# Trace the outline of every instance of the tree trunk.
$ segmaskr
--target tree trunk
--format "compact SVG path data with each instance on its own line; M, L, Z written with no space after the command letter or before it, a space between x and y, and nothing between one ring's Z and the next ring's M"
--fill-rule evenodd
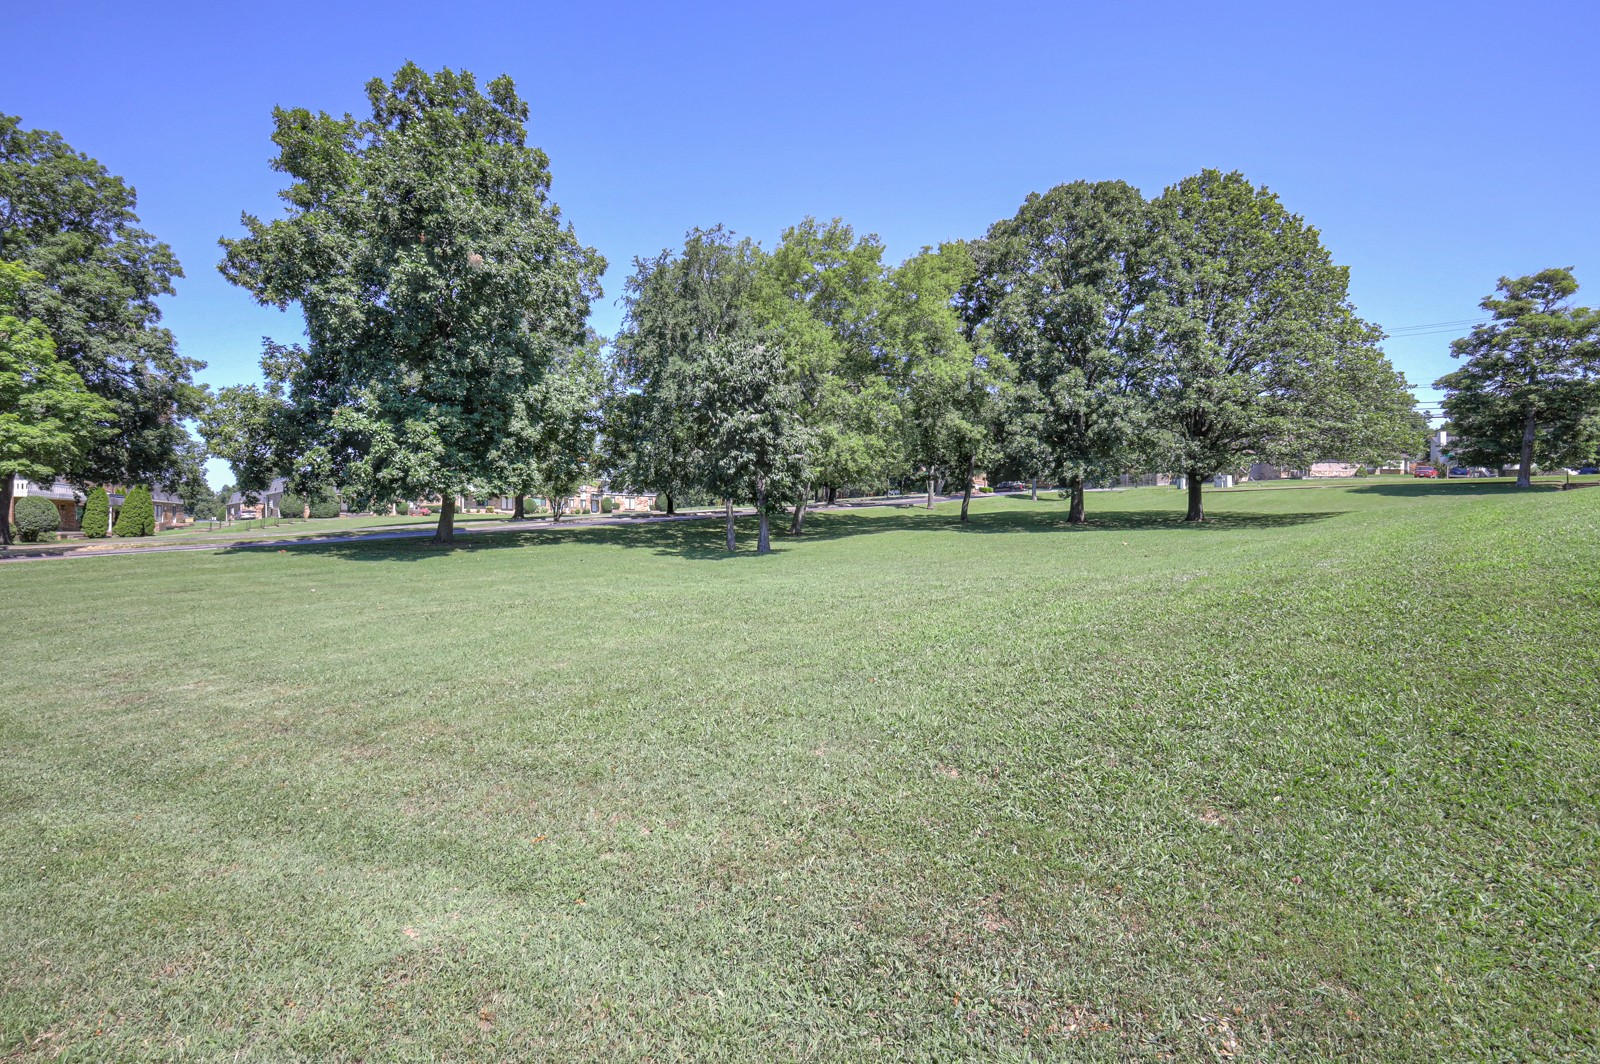
M826 499L827 505L832 506L836 504L838 492L838 485L829 485L827 489L827 494Z
M443 495L438 525L431 542L441 545L453 545L453 526L456 501L454 495Z
M793 536L803 535L803 525L807 510L808 501L807 496L810 489L806 487L801 487L795 507L789 534ZM763 527L765 523L765 511L763 506Z
M757 480L757 506L759 517L758 546L758 554L770 553L771 549L770 545L769 524L766 503L767 494L766 481L763 476ZM798 534L798 523L802 520L805 507L805 500L803 492L796 513L796 526L794 534Z
M1188 510L1185 520L1189 522L1201 522L1205 520L1202 495L1203 483L1203 477L1196 471L1190 471L1187 476Z
M12 521L12 509L14 502L14 475L8 472L0 473L4 480L0 485L0 544L7 546L12 545L11 527Z
M306 496L303 503L303 511L302 520L310 520L310 511L309 496ZM265 508L263 505L262 509L263 517L265 514Z
M526 518L525 495L519 494L514 497L512 520L521 520Z
M1086 520L1085 511L1085 499L1084 482L1081 475L1074 475L1069 480L1069 490L1070 500L1068 520L1070 524L1084 524Z
M1031 481L1031 495L1032 501L1037 502L1038 500L1038 481L1036 478Z
M1526 488L1531 486L1531 475L1536 427L1536 414L1530 407L1525 416L1521 445L1519 469L1515 486Z
M930 468L927 484L926 508L931 510L934 505L934 486L935 482L933 472Z
M975 466L975 454L969 456L959 522L964 523L968 522L968 511L971 498Z
M726 531L727 549L731 552L737 551L735 527L734 504L731 497L725 497L726 521Z
M670 493L665 493L666 505L666 513L669 517L675 514L674 503L674 496Z

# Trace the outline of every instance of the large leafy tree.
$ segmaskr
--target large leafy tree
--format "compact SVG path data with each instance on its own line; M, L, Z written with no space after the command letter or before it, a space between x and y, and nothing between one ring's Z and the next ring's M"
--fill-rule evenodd
M1237 468L1249 459L1270 460L1295 453L1297 442L1324 432L1317 402L1338 374L1339 356L1356 324L1347 295L1347 269L1333 264L1315 229L1284 208L1274 193L1252 185L1241 174L1206 170L1166 190L1152 205L1158 241L1152 263L1158 285L1147 312L1156 338L1150 363L1156 414L1169 437L1169 462L1188 479L1188 521L1204 521L1202 483L1210 476ZM1352 360L1346 367L1355 372L1362 360Z
M591 333L584 343L557 354L526 405L527 414L503 440L498 459L497 485L514 499L513 519L524 517L526 496L541 495L550 500L554 519L560 520L563 501L595 474L595 458L598 445L599 411L603 382L599 337Z
M1571 305L1579 286L1570 269L1547 269L1531 276L1500 279L1496 294L1485 297L1480 304L1493 318L1452 344L1452 354L1465 364L1435 383L1447 393L1443 406L1460 435L1455 457L1468 462L1501 466L1514 454L1519 464L1517 484L1528 487L1534 463L1580 460L1591 447L1590 435L1596 414L1596 378L1600 376L1600 310Z
M750 332L725 337L706 346L699 361L694 390L694 417L704 444L709 487L727 499L727 547L736 550L732 500L753 499L759 517L758 553L770 553L769 515L782 494L808 481L807 452L811 430L806 426L791 368L779 352Z
M274 113L277 169L289 175L287 216L268 223L245 214L246 237L224 241L223 274L267 305L302 307L309 343L290 380L289 401L310 429L326 473L360 494L387 498L438 495L444 499L435 542L453 541L454 497L494 478L497 447L528 413L535 387L555 354L579 343L604 260L579 242L549 197L548 156L525 143L528 109L508 77L496 78L482 92L472 74L447 70L431 75L409 63L389 83L376 78L366 86L371 115L362 119L279 107Z
M954 480L964 485L960 521L967 522L973 479L977 466L1000 459L1001 423L1009 407L1007 362L964 323L954 304L957 293L974 278L974 264L968 245L953 243L915 255L893 273L894 296L885 320L888 348L896 357L895 376L904 409L903 432L905 454L912 465L921 469L927 486L927 505L931 509L939 483Z
M101 425L111 416L110 403L88 391L79 375L57 355L56 345L41 321L25 317L21 307L23 287L40 282L39 276L16 263L0 261L0 542L11 544L10 519L15 477L46 481L81 462L96 442Z
M693 414L702 362L713 345L737 338L747 341L754 336L753 294L761 253L754 243L717 226L688 232L681 252L664 251L652 258L635 260L635 272L625 286L626 319L614 345L604 415L604 461L614 485L630 490L654 492L665 496L669 514L688 493L709 490L702 425Z
M210 454L227 462L233 472L238 489L248 502L253 502L268 488L279 468L275 434L284 403L281 393L270 386L242 385L222 388L210 400L198 420L199 430Z
M1152 265L1155 231L1140 191L1121 181L1078 182L1030 195L1013 218L996 223L974 248L975 274L963 293L963 308L972 324L981 325L1013 365L1018 381L1011 416L1038 429L1016 433L1014 446L1034 442L1048 457L1048 466L1070 487L1070 522L1084 522L1084 479L1122 471L1135 463L1149 422L1145 385L1150 335L1140 316L1156 285Z
M33 274L17 296L17 314L38 321L55 342L57 357L78 375L90 391L107 402L96 414L100 429L60 472L78 482L171 484L181 476L182 454L189 439L182 423L200 409L204 395L191 378L204 363L179 356L172 334L160 325L159 296L172 294L181 269L170 247L139 227L134 190L92 158L72 149L57 132L23 129L17 117L0 114L0 260L22 262Z
M874 234L857 238L852 227L837 218L825 224L810 217L784 231L776 248L761 260L755 295L755 319L781 347L798 395L799 410L813 448L809 463L818 482L828 489L830 500L842 485L883 482L897 457L899 406L886 378L881 353L880 320L888 295L882 244ZM798 484L790 534L801 534L811 486Z

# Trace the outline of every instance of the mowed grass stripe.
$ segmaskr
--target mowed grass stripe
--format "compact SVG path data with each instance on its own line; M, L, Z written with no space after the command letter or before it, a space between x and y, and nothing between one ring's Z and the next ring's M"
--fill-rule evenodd
M1516 493L1499 486L1361 484L1215 493L1211 528L1184 528L1170 489L1091 496L1091 527L1070 529L1059 501L980 500L970 529L912 507L813 516L813 533L767 557L722 555L717 523L503 534L445 555L413 542L51 563L0 574L36 620L12 636L13 696L0 721L3 825L0 1031L8 1048L106 1057L529 1058L1142 1057L1207 1055L1559 1059L1592 1051L1596 1019L1596 545L1600 492Z

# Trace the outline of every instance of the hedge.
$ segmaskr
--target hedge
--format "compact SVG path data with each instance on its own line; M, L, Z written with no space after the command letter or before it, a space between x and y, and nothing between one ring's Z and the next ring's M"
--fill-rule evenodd
M123 505L119 512L113 533L118 536L149 536L154 534L155 526L153 501L150 489L143 487L135 487L128 492Z
M615 499L609 496L604 496L601 501L600 512L608 514L613 512L617 509L617 504Z
M89 492L81 521L81 526L86 538L103 538L110 533L110 511L108 495L104 488L96 487Z
M39 542L42 537L51 538L60 525L60 512L52 501L36 497L23 497L15 500L13 512L17 538L24 542Z

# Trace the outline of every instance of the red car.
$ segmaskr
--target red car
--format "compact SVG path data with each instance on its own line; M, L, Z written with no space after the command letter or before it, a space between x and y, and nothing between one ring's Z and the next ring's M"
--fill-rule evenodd
M1413 476L1419 478L1438 478L1440 474L1438 469L1430 465L1420 465L1413 468Z

